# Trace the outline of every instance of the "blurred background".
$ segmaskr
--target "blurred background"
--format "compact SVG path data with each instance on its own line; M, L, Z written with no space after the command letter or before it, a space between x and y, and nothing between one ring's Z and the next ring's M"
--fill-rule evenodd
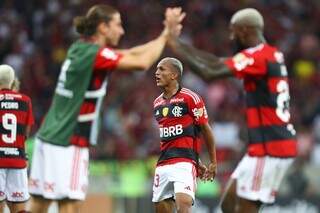
M96 3L107 3L117 8L121 13L126 33L122 39L120 47L124 48L143 43L156 37L161 31L164 9L169 6L182 6L187 15L185 20L182 38L199 48L224 56L233 55L233 47L229 40L228 22L231 16L236 10L246 7L254 7L262 13L265 19L265 34L269 43L278 47L284 52L290 76L291 102L291 111L292 119L297 131L299 155L282 185L276 205L264 208L263 212L320 212L320 206L320 39L320 0L230 0L226 1L210 0L182 0L176 1L162 0L107 0L103 1L91 0L0 0L0 64L6 63L14 67L21 82L21 91L32 97L36 122L32 136L36 133L40 123L50 104L58 75L68 47L78 36L72 26L72 17L85 13L89 7ZM155 67L145 73L130 74L113 72L109 81L108 91L101 120L101 132L98 145L91 149L90 178L89 194L81 212L123 212L136 213L153 212L151 196L154 169L159 149L159 141L157 125L153 117L152 102L161 92L155 85L154 77ZM241 81L226 79L207 84L189 72L186 66L182 85L199 93L205 100L217 143L218 167L218 174L214 182L207 183L199 182L196 203L194 212L218 212L217 205L227 180L244 152L246 137L243 91ZM32 137L28 142L29 153L32 154ZM163 56L173 55L167 49ZM203 149L203 161L206 162L206 153ZM57 212L53 207L50 212Z

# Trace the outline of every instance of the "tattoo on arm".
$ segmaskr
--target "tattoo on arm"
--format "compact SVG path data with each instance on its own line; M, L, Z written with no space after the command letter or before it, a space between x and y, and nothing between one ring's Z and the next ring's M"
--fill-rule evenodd
M191 71L198 75L203 79L207 81L210 81L218 78L227 77L232 75L231 71L228 68L223 62L222 58L220 58L214 55L201 50L195 48L190 45L183 43L179 38L175 41L170 43L171 46L176 54L181 57L183 61L187 63L191 69Z

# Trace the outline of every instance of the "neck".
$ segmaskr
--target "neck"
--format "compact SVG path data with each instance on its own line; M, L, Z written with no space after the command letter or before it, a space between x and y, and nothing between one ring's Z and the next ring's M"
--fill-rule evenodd
M250 44L249 42L250 47L257 46L257 45L262 43L266 43L266 41L263 35L261 34L263 33L257 32L255 36L251 39Z
M97 35L93 35L91 38L91 39L93 43L98 45L102 47L106 45L105 38L104 38L101 36Z
M170 98L178 92L179 88L179 84L177 82L176 84L172 84L164 87L163 90L163 94L164 98L168 99Z

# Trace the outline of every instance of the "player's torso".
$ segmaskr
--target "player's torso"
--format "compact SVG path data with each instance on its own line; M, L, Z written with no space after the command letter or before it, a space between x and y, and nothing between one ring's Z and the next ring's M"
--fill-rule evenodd
M160 96L155 100L154 105L154 115L157 121L159 126L160 141L160 149L162 153L167 152L171 152L168 150L175 150L178 154L179 150L176 148L181 148L182 152L186 150L197 153L199 146L199 140L198 136L199 132L199 127L194 124L194 119L193 119L191 110L189 106L190 96L180 91L170 99L166 99ZM167 159L161 159L161 155L159 161L165 160ZM183 153L180 158L184 158Z
M85 100L85 96L92 96L89 89L96 85L97 79L102 82L105 76L97 77L94 73L94 63L99 46L84 42L76 42L69 48L66 59L62 65L59 76L52 103L38 133L38 137L46 142L65 146L70 144L70 140L78 121L79 112ZM95 102L91 107L95 108L96 104ZM93 92L93 97L97 94ZM105 91L101 92L105 94Z
M21 94L7 90L0 90L0 129L1 133L0 142L0 167L13 168L21 168L25 167L25 154L24 145L26 137L26 130L28 125L29 107L29 99L25 96Z
M247 121L249 133L249 139L250 147L258 147L260 143L266 143L263 148L259 149L252 148L254 154L263 155L266 153L277 156L294 156L296 152L294 139L295 135L295 131L290 121L289 103L290 99L287 70L284 61L283 54L271 46L265 45L264 49L258 53L266 63L266 75L256 78L250 77L244 78L244 86L246 91L247 115ZM286 146L288 150L286 152L285 147ZM290 144L287 147L286 144Z

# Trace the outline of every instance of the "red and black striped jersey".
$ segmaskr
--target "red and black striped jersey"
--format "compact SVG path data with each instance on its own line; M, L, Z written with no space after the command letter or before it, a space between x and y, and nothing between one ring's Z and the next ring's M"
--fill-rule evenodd
M246 101L247 105L246 114L249 137L248 154L254 156L261 156L268 155L276 157L294 157L297 153L294 127L290 122L289 102L290 100L287 70L284 61L284 55L274 47L267 44L260 44L255 47L247 49L235 55L234 57L226 59L225 63L235 75L235 76L244 80L244 86L246 93Z
M98 118L100 114L101 106L103 102L103 99L106 94L106 90L108 78L108 74L112 72L116 67L122 55L117 53L113 50L107 47L103 47L98 50L93 66L93 73L91 78L89 87L84 96L84 100L81 106L77 124L75 128L74 133L71 138L71 144L83 147L88 147L91 143L91 145L95 145L97 139L99 124Z
M165 99L162 93L154 102L154 115L159 125L160 137L161 140L160 145L160 149L161 153L158 161L158 165L170 164L178 162L192 162L197 164L198 160L198 154L200 150L201 144L199 136L199 126L208 122L208 117L204 103L201 97L191 90L184 88L180 88L178 92L174 96L169 99Z
M26 130L33 125L34 121L32 110L32 106L30 98L28 96L9 90L2 89L4 90L0 90L0 134L1 132L0 141L0 168L26 168L25 142L26 138Z

